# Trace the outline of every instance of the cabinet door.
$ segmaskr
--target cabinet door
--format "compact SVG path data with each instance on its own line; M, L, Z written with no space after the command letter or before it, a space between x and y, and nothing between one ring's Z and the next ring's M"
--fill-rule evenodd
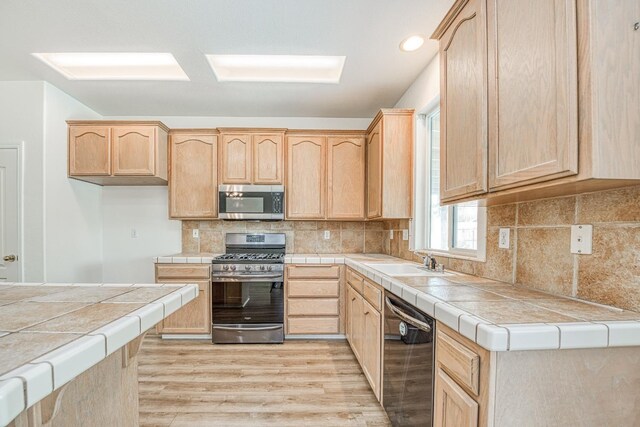
M253 135L252 139L253 143L253 184L268 184L273 185L278 184L282 184L283 180L283 134L262 134L260 135Z
M286 202L287 218L292 219L325 219L325 174L326 138L318 136L302 137L295 136L287 138L287 198Z
M162 321L162 325L158 332L165 333L211 334L211 300L210 289L211 285L209 281L194 281L191 279L184 279L184 280L172 282L163 281L163 283L184 283L186 282L198 284L199 288L199 293L198 297Z
M327 219L364 219L364 213L365 147L364 138L347 138L333 137L328 139L327 149L328 151L327 166L328 180L327 197L328 210Z
M471 0L463 8L440 40L441 68L440 153L440 176L441 200L447 200L483 193L487 192L487 70L486 47L487 43L486 28L485 2L480 0ZM430 130L433 136L437 135L438 128Z
M364 328L363 321L363 299L353 288L349 286L347 292L347 305L348 327L348 332L349 342L354 353L358 361L362 361L363 337Z
M221 134L221 182L224 184L250 184L252 180L251 173L252 152L251 143L251 134Z
M373 390L376 397L380 398L381 361L381 330L382 326L381 321L381 314L372 307L368 302L363 300L363 337L362 360L362 365L363 371L369 382Z
M128 126L124 127L116 127L112 128L113 145L113 175L155 175L156 141L156 127L148 126L133 127Z
M547 180L577 173L578 154L577 67L576 0L490 0L486 3L488 8L489 56L489 121L491 129L489 175L489 184L491 189L514 187L529 183Z
M443 371L438 368L435 381L434 402L434 427L476 427L478 424L478 404Z
M107 176L111 174L111 131L109 127L93 126L69 126L68 144L69 156L69 175L72 176L76 175L81 176L88 175L103 176Z
M382 121L379 121L367 137L366 154L367 186L367 218L377 218L382 216Z
M171 136L170 151L170 165L169 188L170 218L199 218L204 219L217 217L217 135L201 135L175 134Z

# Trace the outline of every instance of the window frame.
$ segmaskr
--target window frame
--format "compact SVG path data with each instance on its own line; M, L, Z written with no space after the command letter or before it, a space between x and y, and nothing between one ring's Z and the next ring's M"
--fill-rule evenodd
M414 151L416 155L414 159L414 189L415 193L414 214L411 222L413 238L411 244L411 249L418 254L427 254L467 260L486 262L486 230L487 224L485 207L478 206L477 248L474 250L455 247L455 209L460 204L451 204L446 206L447 232L447 249L439 249L430 247L431 224L431 170L430 166L432 160L431 119L436 113L440 113L439 97L426 108L415 116L415 126L416 134Z

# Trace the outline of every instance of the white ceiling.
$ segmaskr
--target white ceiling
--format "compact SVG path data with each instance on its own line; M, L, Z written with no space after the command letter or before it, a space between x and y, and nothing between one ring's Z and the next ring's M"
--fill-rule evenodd
M429 39L418 52L402 53L397 46L408 34L421 33L428 38L454 0L74 0L0 0L0 80L46 80L104 115L186 116L321 117L371 117L380 107L392 107L437 51L437 43ZM191 82L141 82L69 81L31 55L36 52L168 52L172 53L190 78ZM347 56L341 84L218 83L205 58L204 54L276 54L343 55Z

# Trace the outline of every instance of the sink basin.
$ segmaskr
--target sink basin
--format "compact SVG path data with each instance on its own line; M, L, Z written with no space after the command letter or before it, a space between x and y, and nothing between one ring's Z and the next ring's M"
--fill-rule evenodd
M447 276L449 273L431 271L421 268L415 264L403 263L399 264L383 263L366 263L366 265L384 274L391 276L422 276L426 277L435 276Z

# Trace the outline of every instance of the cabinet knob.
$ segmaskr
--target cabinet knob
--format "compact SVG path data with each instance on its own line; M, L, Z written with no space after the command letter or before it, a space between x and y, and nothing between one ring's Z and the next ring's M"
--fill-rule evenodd
M15 255L7 255L9 256L4 256L3 259L6 262L15 262L17 260L17 256Z
M636 22L633 26L634 31L638 31L640 28L640 22Z

